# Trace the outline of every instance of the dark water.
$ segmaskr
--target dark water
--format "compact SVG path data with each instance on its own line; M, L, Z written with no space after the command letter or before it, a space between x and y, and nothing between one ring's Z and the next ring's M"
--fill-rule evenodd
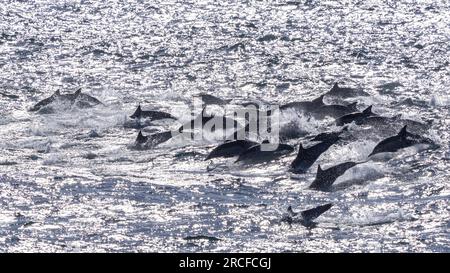
M0 250L5 252L22 251L172 251L284 251L449 252L449 162L450 4L446 1L263 1L117 1L105 3L98 1L6 1L0 7ZM347 86L364 88L371 96L355 98L361 108L373 103L375 112L388 116L399 114L414 120L433 123L426 134L441 146L436 150L407 149L387 159L365 163L347 172L338 182L359 181L344 189L326 193L306 190L315 175L316 163L306 175L293 176L286 171L295 154L272 163L244 168L227 160L210 162L203 160L215 143L170 142L150 151L129 150L137 134L136 130L123 128L124 123L139 102L145 106L181 114L194 95L203 92L237 100L254 98L275 104L310 99L328 90L337 81ZM56 91L71 92L80 87L106 104L89 110L74 109L47 115L31 114L27 108ZM332 148L317 160L323 166L330 166L345 160L364 160L378 141L388 135L379 131L351 126L356 141ZM309 230L300 225L289 225L278 223L289 204L296 210L308 208L332 201L335 206L319 218L317 228ZM327 126L320 122L291 115L290 119L309 134L323 131ZM221 240L186 240L187 236L210 236ZM146 130L164 130L170 125L162 123ZM87 137L93 129L102 137ZM294 139L289 143L297 145L302 139ZM208 172L210 165L221 167Z

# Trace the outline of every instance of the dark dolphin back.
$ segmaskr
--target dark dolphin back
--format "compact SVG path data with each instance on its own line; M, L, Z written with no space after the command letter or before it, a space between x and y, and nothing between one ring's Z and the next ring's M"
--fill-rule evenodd
M291 164L291 172L296 173L302 173L307 171L318 158L321 154L328 150L331 146L337 142L340 138L336 136L332 138L317 144L309 148L304 149L301 143L299 149L297 156Z
M330 203L327 204L323 205L307 210L301 212L301 215L303 219L307 222L308 222L312 221L321 215L328 210L334 205Z

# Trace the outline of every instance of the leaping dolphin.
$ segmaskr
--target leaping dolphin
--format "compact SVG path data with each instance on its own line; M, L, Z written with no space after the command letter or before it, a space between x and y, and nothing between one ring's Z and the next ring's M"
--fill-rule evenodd
M360 123L363 119L374 116L378 116L376 114L372 112L372 106L368 106L363 112L356 112L345 115L340 117L335 121L337 126L342 126L346 124L351 123L355 121L355 123Z
M138 149L151 149L155 147L160 144L165 142L172 138L173 134L172 135L172 131L166 131L149 135L148 136L144 136L140 130L135 141L135 148Z
M165 119L177 119L168 113L160 111L151 110L147 110L143 111L140 104L139 104L136 110L130 117L130 118L135 119L142 119L140 118L150 119L151 121Z
M236 161L237 162L254 163L267 162L278 158L288 154L294 151L294 149L291 145L285 144L270 144L267 140L262 143L266 145L275 145L274 150L263 150L261 144L254 145L240 154Z
M282 216L281 222L287 222L288 224L297 223L298 223L308 228L312 228L316 226L317 224L313 221L321 215L330 209L333 205L334 204L329 203L328 204L322 205L311 209L305 210L299 213L294 212L291 206L289 206L287 210L287 214L283 218Z
M215 96L209 94L201 93L199 95L202 100L202 101L205 106L208 105L225 105L231 102L233 100L231 99L222 99Z
M319 164L318 167L316 177L315 179L309 187L311 189L322 191L329 191L331 187L338 177L342 175L349 169L363 162L356 163L358 162L346 162L334 166L324 170L323 171Z
M280 110L294 109L294 110L302 112L308 112L325 105L323 101L324 95L322 95L317 98L311 101L307 101L293 102L285 104L280 106Z
M319 157L323 153L327 150L340 139L338 135L333 138L331 138L315 145L307 149L303 148L302 144L299 145L299 150L297 156L291 164L289 171L296 174L305 173L314 163Z
M369 96L369 94L364 91L360 89L351 88L345 87L339 87L338 83L335 83L332 88L332 89L327 92L326 95L329 96L344 98L347 98L361 96Z
M61 94L59 90L57 91L49 97L42 100L29 109L32 111L38 111L50 106L53 104L58 102L64 104L68 104L70 107L75 106L79 108L90 108L100 104L102 104L99 100L87 94L81 92L81 88L75 92L71 94Z
M376 154L386 152L395 152L401 149L412 146L418 144L429 144L433 145L434 143L433 141L427 138L414 134L407 132L407 126L405 125L400 131L397 135L387 138L380 142L375 146L373 150L370 154L369 157Z
M180 127L179 127L178 131L181 133L187 128L191 129L195 129L196 124L202 125L200 126L202 127L198 129L203 129L206 124L211 121L214 121L214 124L218 124L222 125L222 129L227 130L232 128L230 128L226 126L231 124L233 129L237 130L238 127L243 127L235 120L224 116L206 115L206 107L204 107L200 115L192 119L191 120L190 122L186 123ZM214 129L216 128L211 128Z
M242 153L247 150L251 147L258 144L258 143L248 140L236 140L232 141L228 141L218 146L211 151L208 155L205 160L206 160L218 157L232 157L240 155Z
M356 109L357 102L356 102L346 105L330 104L332 105L324 105L317 108L311 110L308 114L315 118L316 119L323 119L326 117L337 118L348 114L353 113L358 111L357 107Z

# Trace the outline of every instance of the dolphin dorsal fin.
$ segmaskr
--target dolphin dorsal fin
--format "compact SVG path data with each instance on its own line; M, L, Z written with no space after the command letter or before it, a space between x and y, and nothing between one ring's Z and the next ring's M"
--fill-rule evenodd
M317 170L317 175L320 175L323 171L319 163Z
M82 88L80 88L74 93L75 97L78 97L81 93Z
M60 96L61 94L59 89L56 91L55 92L53 95L56 96Z
M401 138L405 138L407 135L407 125L405 125L400 131L398 134L398 136L403 137Z
M337 90L341 87L339 87L337 82L335 82L331 90L334 91L332 90Z
M136 139L136 142L140 143L144 143L145 142L147 138L143 135L141 130L140 130Z
M324 105L323 99L324 97L324 95L322 95L317 98L313 100L312 101L313 104L322 105Z
M370 106L366 108L363 112L365 114L372 114L372 105L370 105Z
M142 111L140 103L139 102L137 109L136 108L136 113L141 113Z
M304 153L305 150L302 144L300 142L299 146L298 153L297 153L299 157L302 153Z
M358 110L356 106L357 106L357 102L354 102L347 105L347 107L353 111L357 111Z

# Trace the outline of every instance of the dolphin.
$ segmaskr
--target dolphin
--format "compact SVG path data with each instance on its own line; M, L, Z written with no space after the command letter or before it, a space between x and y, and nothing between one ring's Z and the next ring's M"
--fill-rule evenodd
M176 119L176 118L169 114L161 111L157 111L151 110L147 111L143 111L140 104L139 104L136 110L130 117L130 118L135 119L142 119L140 118L150 119L151 121L165 119Z
M58 90L53 94L49 97L42 100L29 109L32 111L38 111L50 106L54 103L58 102L71 105L69 106L75 106L79 108L90 108L100 104L102 104L99 100L87 94L82 93L80 88L75 92L71 94L61 94L59 90Z
M298 223L308 228L312 228L316 226L317 224L312 220L314 220L327 211L334 205L330 203L323 205L321 205L311 209L305 210L299 213L294 212L291 206L289 206L287 210L287 214L283 218L282 216L281 222L287 222L288 224L297 223Z
M199 115L190 121L191 122L186 123L180 127L179 126L178 132L182 133L186 127L191 129L195 129L195 125L198 124L196 123L201 124L202 128L211 120L215 120L215 122L213 123L222 124L222 128L226 130L232 128L228 128L227 125L232 124L235 130L239 127L241 127L239 123L235 120L224 116L206 115L206 107L204 107L200 115Z
M294 149L291 145L285 144L270 144L267 140L262 142L263 144L270 145L274 145L273 150L261 150L261 144L257 144L252 146L240 154L235 162L256 163L263 162L267 162L288 154L294 151Z
M351 123L354 121L356 122L354 123L360 123L361 121L362 120L368 117L377 116L377 115L372 112L372 106L368 106L363 112L355 112L348 114L347 114L336 119L336 121L335 121L337 126L342 126L346 124Z
M348 126L344 126L340 131L334 132L326 132L311 136L307 137L311 140L309 141L327 141L332 140L340 136L343 132L348 131Z
M315 179L309 187L311 189L322 191L329 191L332 185L336 180L340 176L344 174L347 170L361 163L353 162L346 162L334 166L329 168L323 171L319 164L318 167L316 177Z
M310 110L312 111L308 114L310 115L316 119L323 119L328 116L333 118L337 118L358 111L357 107L356 109L357 102L355 102L347 105L337 105L333 104L329 105L324 105L317 108Z
M240 155L242 153L247 150L251 147L258 144L258 143L248 140L235 140L231 141L228 141L218 146L211 151L205 159L206 160L207 160L218 157L232 157Z
M203 93L199 94L200 97L201 98L204 105L225 105L231 102L233 100L231 99L222 99L215 96Z
M375 116L367 117L368 118L358 120L357 124L360 125L364 125L379 128L383 126L390 126L393 124L401 124L404 126L409 126L407 127L413 130L411 131L421 131L419 132L425 131L429 129L431 124L429 124L409 119L405 119L401 118L402 114L399 114L392 117Z
M293 102L285 104L280 106L280 110L294 109L301 112L308 112L314 110L314 109L325 105L323 101L324 95L322 95L317 98L311 101L307 101Z
M141 131L139 131L138 135L135 141L135 148L140 149L151 149L155 147L160 144L165 142L172 138L173 134L172 135L172 131L166 131L158 133L156 133L146 136L143 135Z
M412 146L418 144L429 144L433 145L434 143L433 141L427 138L414 134L407 132L407 126L405 125L400 131L397 135L387 138L383 140L376 145L373 150L369 155L369 157L376 154L386 152L395 152L401 149Z
M357 89L345 87L339 87L338 83L335 83L331 89L326 94L326 96L338 97L343 98L347 98L361 96L369 96L369 94L364 91L360 89Z
M328 150L328 149L340 139L338 135L334 137L324 141L317 144L309 148L305 149L302 144L300 144L297 156L291 164L289 171L297 174L304 173L311 167L321 154Z

